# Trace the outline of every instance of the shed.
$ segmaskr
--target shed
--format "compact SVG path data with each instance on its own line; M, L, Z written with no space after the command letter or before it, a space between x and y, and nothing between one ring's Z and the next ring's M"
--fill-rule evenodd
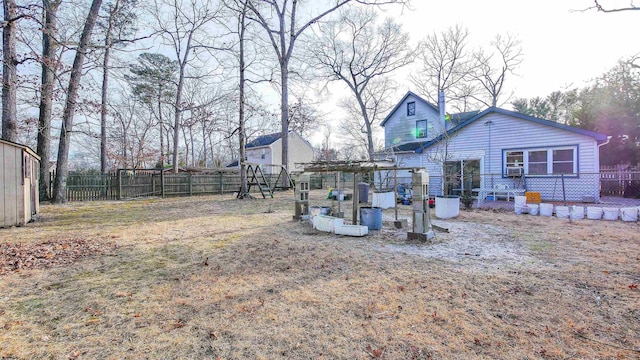
M25 224L32 220L32 216L39 212L38 177L40 157L32 150L28 147L23 145L0 139L0 228Z

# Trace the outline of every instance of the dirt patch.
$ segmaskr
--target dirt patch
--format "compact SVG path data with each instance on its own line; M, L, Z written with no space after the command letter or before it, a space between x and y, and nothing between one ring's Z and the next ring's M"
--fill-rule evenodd
M433 241L423 244L401 243L382 245L379 250L420 256L426 258L437 259L461 266L470 267L478 269L495 269L533 267L538 267L544 264L531 254L529 248L508 235L505 229L489 224L479 224L448 222L437 222L449 229L449 233L437 233Z

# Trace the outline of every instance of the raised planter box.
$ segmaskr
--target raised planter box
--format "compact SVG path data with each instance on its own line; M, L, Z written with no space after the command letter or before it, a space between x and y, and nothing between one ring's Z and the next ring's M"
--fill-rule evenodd
M313 218L313 227L319 231L330 232L334 232L336 226L344 225L344 220L342 219L325 215L318 215Z

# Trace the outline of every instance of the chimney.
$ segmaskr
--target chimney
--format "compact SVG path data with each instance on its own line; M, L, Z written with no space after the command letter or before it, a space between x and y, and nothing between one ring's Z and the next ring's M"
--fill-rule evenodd
M446 126L445 109L445 100L444 91L439 91L438 96L438 104L440 121L441 127L442 125L441 131L443 134L446 130Z

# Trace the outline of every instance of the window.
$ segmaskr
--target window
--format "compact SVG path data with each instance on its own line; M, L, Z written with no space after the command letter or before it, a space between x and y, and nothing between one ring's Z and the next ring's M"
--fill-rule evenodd
M416 138L425 138L427 135L427 120L420 120L416 122Z
M510 151L506 152L506 166L509 167L522 167L524 163L524 152L522 151Z
M563 173L567 174L568 173L573 173L573 149L565 149L561 150L553 150L553 174Z
M512 150L504 151L504 162L505 166L504 173L508 173L506 167L523 167L525 174L531 176L557 175L562 174L577 174L577 146L565 147L520 150Z
M415 102L408 102L407 105L407 116L411 116L415 115Z
M533 175L543 175L547 174L547 150L543 151L532 151L528 152L528 174Z

